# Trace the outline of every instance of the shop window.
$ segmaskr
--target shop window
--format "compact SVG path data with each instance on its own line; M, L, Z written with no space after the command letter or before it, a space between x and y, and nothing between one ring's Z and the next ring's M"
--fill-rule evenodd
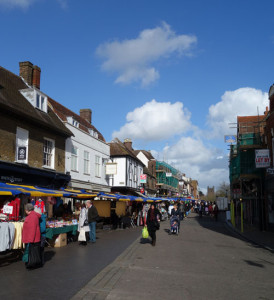
M71 170L74 171L78 171L78 148L74 146L72 146L71 155Z
M27 164L28 162L28 140L29 132L23 128L17 127L16 136L16 156L15 161L18 162Z
M88 151L84 151L84 174L90 174L90 158L89 153Z
M54 141L50 139L44 138L43 155L43 166L46 167L54 168L54 153L55 149L54 146Z

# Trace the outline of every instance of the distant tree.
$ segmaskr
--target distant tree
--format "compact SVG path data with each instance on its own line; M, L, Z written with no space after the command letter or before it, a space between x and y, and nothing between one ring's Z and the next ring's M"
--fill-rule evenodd
M230 193L230 185L225 182L222 182L218 188L217 193L216 191L216 196L221 197L229 197Z

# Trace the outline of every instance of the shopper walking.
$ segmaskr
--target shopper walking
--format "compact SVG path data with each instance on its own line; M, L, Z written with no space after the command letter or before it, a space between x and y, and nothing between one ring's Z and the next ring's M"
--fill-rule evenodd
M160 213L158 209L156 208L154 203L152 203L147 215L147 226L149 234L152 239L152 246L155 246L156 244L156 229L157 231L160 227Z
M79 235L78 237L79 245L87 245L86 232L90 232L90 229L88 221L88 209L84 203L81 208L79 216L78 229Z
M217 202L214 202L213 207L213 214L215 218L215 221L218 221L218 210L219 212L218 205L215 203Z
M86 202L86 206L88 210L88 220L90 232L89 230L90 241L88 242L95 243L96 241L96 222L98 218L98 212L96 208L90 200L87 200Z

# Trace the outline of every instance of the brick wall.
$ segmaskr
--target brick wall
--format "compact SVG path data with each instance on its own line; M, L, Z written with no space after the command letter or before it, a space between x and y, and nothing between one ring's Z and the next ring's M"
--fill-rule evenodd
M0 160L11 162L15 162L16 144L16 130L17 126L29 131L28 158L28 165L32 167L43 168L43 150L44 138L48 138L55 141L55 162L54 167L57 172L65 172L65 138L58 135L40 127L19 119L0 112Z

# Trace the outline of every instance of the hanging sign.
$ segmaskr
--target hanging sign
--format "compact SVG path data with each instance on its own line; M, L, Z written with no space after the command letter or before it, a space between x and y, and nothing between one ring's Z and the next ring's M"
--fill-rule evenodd
M256 168L265 168L270 167L270 160L269 153L269 149L261 149L259 150L255 150L255 156Z
M19 146L18 149L18 160L26 160L26 147L22 146Z
M106 175L116 175L117 173L117 163L106 163Z
M140 174L140 183L146 183L147 175L145 174Z
M13 207L8 205L4 205L3 208L3 213L6 214L12 214L13 212Z

